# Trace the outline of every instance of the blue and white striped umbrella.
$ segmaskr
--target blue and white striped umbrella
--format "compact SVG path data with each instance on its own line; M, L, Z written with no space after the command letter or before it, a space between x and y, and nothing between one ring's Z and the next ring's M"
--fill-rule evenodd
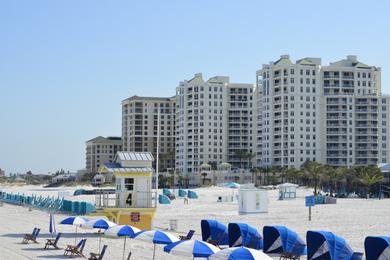
M49 233L52 234L56 234L56 228L55 224L54 215L53 213L50 213L50 218L49 229Z
M99 219L94 219L89 221L84 224L81 225L82 228L91 229L104 229L106 230L112 227L117 226L117 224L108 220L105 218L97 218ZM101 236L99 236L99 252L101 248Z
M104 233L105 235L111 237L124 237L123 255L123 259L125 259L126 237L127 238L128 237L133 238L136 234L140 232L141 230L135 227L127 225L118 225L107 229Z
M78 230L78 226L84 224L89 221L89 219L85 217L76 216L72 216L64 219L60 222L60 224L67 225L72 225L76 226L76 233L75 240L75 244L76 246L76 242Z
M105 235L111 237L124 237L122 236L133 238L136 234L140 232L141 230L135 227L127 225L118 225L107 229L104 233Z
M82 228L91 229L105 229L105 230L110 228L116 226L117 224L108 220L104 218L97 218L99 219L94 219L89 221L84 224L81 225Z
M179 256L190 257L207 258L211 255L219 251L220 251L220 249L213 245L203 241L197 240L185 240L183 241L179 241L168 245L164 247L164 251L171 254Z
M212 255L207 259L211 260L271 260L273 259L261 251L244 247L230 247L232 248L227 248L220 251Z
M155 254L156 244L165 244L165 245L173 243L179 241L179 239L171 234L166 232L154 230L145 230L136 234L135 238L134 239L143 241L148 242L152 242L154 245L153 255L153 259L155 259Z
M89 221L89 219L84 217L76 216L72 216L64 219L60 222L60 224L69 225L74 225L78 226L84 224Z

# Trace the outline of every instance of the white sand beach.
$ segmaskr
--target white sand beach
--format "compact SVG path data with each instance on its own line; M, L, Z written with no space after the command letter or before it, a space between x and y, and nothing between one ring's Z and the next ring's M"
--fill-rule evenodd
M190 200L188 205L184 205L183 199L176 199L169 205L159 205L154 224L155 229L168 230L170 219L176 219L178 223L178 232L171 232L177 235L185 234L190 228L196 230L194 238L201 238L200 219L216 219L226 224L230 222L242 222L247 223L255 227L261 232L264 225L284 225L296 231L305 239L306 230L329 230L345 238L352 248L356 251L364 252L363 243L365 237L369 235L390 235L390 200L358 199L339 199L335 205L318 205L314 207L312 221L308 222L308 210L304 204L304 196L312 194L311 190L302 188L298 189L297 200L277 201L278 190L268 191L269 203L269 212L255 215L239 215L237 203L217 203L217 196L232 194L229 188L212 187L195 189L199 196L199 199ZM49 213L34 209L30 211L25 207L10 205L5 203L0 209L0 259L67 259L63 255L63 250L42 250L46 239L51 237L49 233ZM52 195L57 196L60 191L68 199L94 202L94 196L88 195L72 197L75 187L46 189L37 186L5 187L0 187L1 191L30 194ZM132 259L152 259L152 244L127 239L127 251L132 250ZM104 259L122 259L123 239L113 239L102 237L102 244L109 245ZM88 238L84 252L89 255L89 252L98 252L99 242L98 236L90 230L79 229L78 240L83 237ZM57 225L57 231L64 233L58 244L62 247L74 243L74 226ZM31 232L35 226L42 229L38 244L21 244L22 234ZM185 259L182 257L175 257L163 252L162 246L158 246L156 259ZM54 216L57 222L67 216L58 214Z

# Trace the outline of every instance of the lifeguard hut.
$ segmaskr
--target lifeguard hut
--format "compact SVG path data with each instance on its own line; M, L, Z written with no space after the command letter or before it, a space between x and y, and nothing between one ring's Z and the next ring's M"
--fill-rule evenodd
M107 193L103 190L96 195L96 204L97 212L93 215L103 215L107 217L111 220L119 224L128 224L143 229L151 229L152 225L152 221L156 210L156 192L152 192L152 176L154 172L152 165L154 159L151 153L147 152L117 152L113 163L107 163L99 168L99 174L112 173L115 177L116 190L114 194Z
M294 199L296 198L296 190L298 186L297 184L289 183L286 183L278 185L279 193L279 200Z

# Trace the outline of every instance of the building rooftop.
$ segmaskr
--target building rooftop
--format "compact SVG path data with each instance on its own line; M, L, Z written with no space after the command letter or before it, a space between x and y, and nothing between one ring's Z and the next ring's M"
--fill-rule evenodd
M128 101L144 101L142 100L151 101L167 101L167 102L172 100L176 96L168 97L152 97L140 96L134 95L122 101L122 103Z
M357 60L357 56L353 55L348 55L347 58L336 62L330 63L329 67L354 67L358 68L367 69L376 68L373 66L371 66L363 63Z
M115 162L118 158L121 161L154 161L154 159L153 155L149 152L127 152L121 151L116 153Z
M105 138L106 137L100 136L98 136L94 138L87 141L86 142L86 143L95 142L113 141L120 141L122 140L121 137L115 137L113 136Z

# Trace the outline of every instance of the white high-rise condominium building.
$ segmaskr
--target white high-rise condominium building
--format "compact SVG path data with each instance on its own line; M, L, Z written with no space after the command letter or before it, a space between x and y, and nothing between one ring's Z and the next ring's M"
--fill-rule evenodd
M117 151L121 151L122 147L122 141L120 137L106 137L98 136L86 142L86 171L89 173L97 173L100 166L101 166L105 163L113 162L115 156Z
M155 158L157 158L158 110L160 110L160 125L159 164L160 171L164 171L168 168L175 168L175 97L145 97L133 96L122 101L122 131L123 149L124 151L147 152L151 152Z
M334 166L368 165L383 162L389 162L389 127L386 119L389 115L389 97L381 95L380 76L380 69L373 66L369 66L357 61L356 56L348 56L347 59L332 63L328 66L321 66L320 58L305 58L292 63L288 55L283 55L278 61L263 65L262 69L257 72L257 86L262 90L258 96L259 112L258 133L257 156L258 166L266 167L277 166L299 168L306 160L314 160Z
M319 135L319 131L323 126L323 121L321 118L321 97L323 96L322 89L320 85L320 59L314 58L307 58L299 60L295 63L291 62L288 55L283 55L278 61L263 65L262 69L257 72L257 86L262 88L258 103L261 107L260 112L262 121L260 125L261 136L259 139L262 143L257 147L262 150L257 153L261 155L261 158L257 160L262 167L280 166L299 167L307 160L323 160L324 152L321 148L321 143L324 143L324 137Z
M236 150L246 150L248 153L253 152L254 145L254 111L253 111L255 100L253 99L254 85L250 84L233 84L229 83L229 77L219 76L213 77L204 82L202 74L198 73L190 80L183 80L176 89L176 168L186 174L194 174L199 173L201 164L206 163L219 165L223 162L228 162L235 166L245 166L243 162L239 160L236 154Z

